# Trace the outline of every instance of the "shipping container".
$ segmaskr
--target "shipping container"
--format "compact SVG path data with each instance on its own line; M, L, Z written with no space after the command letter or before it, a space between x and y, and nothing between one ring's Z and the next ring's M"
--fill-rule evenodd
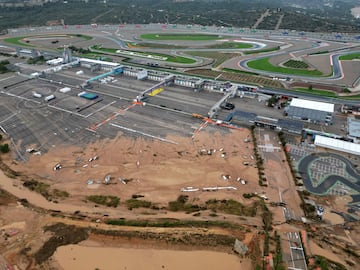
M58 91L62 93L66 93L72 90L71 89L70 87L65 87L63 88L62 88Z
M47 96L43 99L47 102L48 102L56 98L54 95L48 95L50 96Z
M41 94L34 92L33 95L33 97L37 98L41 98L43 96Z

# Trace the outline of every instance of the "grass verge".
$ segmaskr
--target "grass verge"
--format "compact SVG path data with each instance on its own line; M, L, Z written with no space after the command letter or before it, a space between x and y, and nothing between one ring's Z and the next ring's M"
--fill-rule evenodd
M20 36L22 37L16 37L8 38L4 39L4 42L9 43L15 45L23 46L28 47L33 47L35 46L25 43L27 42L24 42L20 41L26 37Z
M143 39L158 40L189 40L194 41L213 40L217 40L223 38L222 36L217 35L197 34L192 34L188 33L184 34L173 34L175 33L168 34L154 33L151 33L147 34L143 34L139 36Z
M281 67L272 65L269 61L271 57L265 57L263 58L258 59L251 61L250 60L247 64L250 68L277 73L286 74L296 75L315 76L320 76L324 75L318 70L310 70L294 69Z
M349 60L360 59L360 53L353 53L351 54L343 55L339 57L339 60Z
M319 89L313 89L301 88L297 88L293 91L304 93L307 93L320 96L332 97L336 97L337 96L336 93L331 91Z

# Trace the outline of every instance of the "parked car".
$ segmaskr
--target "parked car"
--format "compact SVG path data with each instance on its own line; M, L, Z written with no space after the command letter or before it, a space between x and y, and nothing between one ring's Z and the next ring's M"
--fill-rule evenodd
M235 105L231 103L225 102L227 103L222 103L220 106L220 108L227 110L233 110L235 107Z

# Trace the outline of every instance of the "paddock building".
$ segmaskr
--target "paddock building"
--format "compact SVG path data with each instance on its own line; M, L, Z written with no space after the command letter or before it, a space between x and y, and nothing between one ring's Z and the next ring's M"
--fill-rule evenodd
M334 104L296 98L293 98L289 106L285 108L285 113L289 118L320 124L327 125L331 125L333 121L334 108Z

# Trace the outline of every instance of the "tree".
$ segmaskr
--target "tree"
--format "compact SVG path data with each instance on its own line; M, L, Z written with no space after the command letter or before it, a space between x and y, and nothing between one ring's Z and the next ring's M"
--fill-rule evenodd
M11 150L10 149L8 144L4 144L0 145L0 152L3 153L7 153Z

